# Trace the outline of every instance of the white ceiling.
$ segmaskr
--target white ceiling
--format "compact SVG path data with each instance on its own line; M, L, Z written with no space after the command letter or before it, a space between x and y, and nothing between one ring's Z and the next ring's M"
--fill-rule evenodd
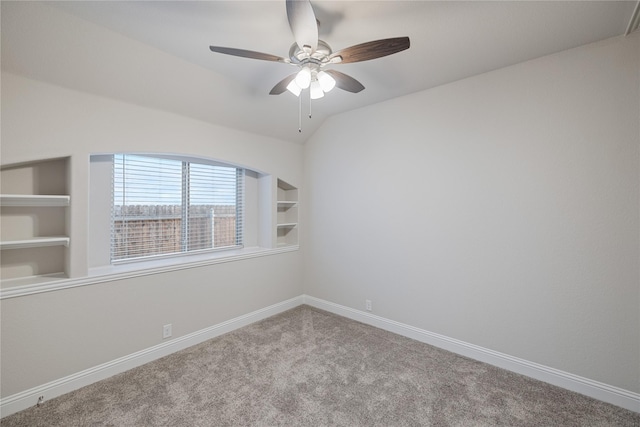
M210 53L209 45L241 48L287 57L293 39L288 26L284 0L272 1L142 1L2 2L2 68L7 71L104 96L111 97L285 140L302 143L331 115L454 81L588 43L624 34L637 1L503 1L499 2L415 1L311 1L320 24L320 37L335 50L368 41L397 36L410 36L411 49L391 56L361 63L336 65L335 69L346 73L357 79L367 88L356 95L336 89L322 99L312 101L312 119L308 118L308 99L303 101L303 132L298 134L298 100L288 92L278 96L268 96L271 87L296 70L289 65Z

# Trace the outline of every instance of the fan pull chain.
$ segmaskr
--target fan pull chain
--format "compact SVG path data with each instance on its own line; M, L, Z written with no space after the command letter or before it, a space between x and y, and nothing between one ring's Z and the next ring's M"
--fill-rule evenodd
M311 91L309 88L309 119L313 118L312 117L311 108Z
M298 97L299 101L299 133L303 132L302 131L301 126L301 96Z

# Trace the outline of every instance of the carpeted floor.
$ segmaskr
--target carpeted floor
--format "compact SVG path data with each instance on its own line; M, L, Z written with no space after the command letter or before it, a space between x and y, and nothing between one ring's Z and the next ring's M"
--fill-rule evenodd
M2 427L25 426L340 426L640 426L640 415L590 398L475 361L378 329L306 306L302 306L86 387L5 418L0 423Z

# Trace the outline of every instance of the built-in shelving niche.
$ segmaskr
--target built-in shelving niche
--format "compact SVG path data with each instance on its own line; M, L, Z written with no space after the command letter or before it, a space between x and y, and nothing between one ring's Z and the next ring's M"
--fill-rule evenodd
M61 158L13 165L3 165L0 170L0 207L1 215L0 238L0 275L3 287L16 283L28 283L31 279L35 282L47 278L67 277L69 236L68 231L68 207L71 203L68 174L69 168L69 158Z
M277 182L277 245L278 247L298 244L298 189L282 180L278 179Z

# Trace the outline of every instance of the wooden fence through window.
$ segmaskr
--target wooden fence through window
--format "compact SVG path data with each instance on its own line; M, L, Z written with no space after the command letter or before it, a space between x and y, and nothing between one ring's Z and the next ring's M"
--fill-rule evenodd
M114 260L145 256L182 252L182 216L181 205L128 205L115 207L113 227L112 256ZM188 241L186 245L188 251L225 247L236 245L236 207L231 205L197 205L189 207L188 218Z

